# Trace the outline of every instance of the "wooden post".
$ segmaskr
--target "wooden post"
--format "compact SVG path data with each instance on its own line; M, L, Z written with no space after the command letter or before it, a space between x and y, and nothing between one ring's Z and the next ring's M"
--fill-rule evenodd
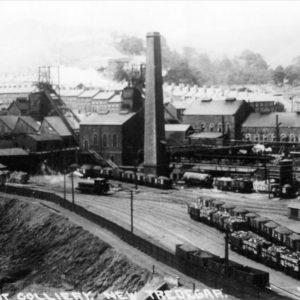
M130 194L130 201L131 215L131 233L133 233L133 192L131 189Z
M228 247L229 239L229 232L227 228L225 235L225 261L226 265L228 263L229 251Z
M75 204L74 193L74 175L72 170L71 180L72 188L71 186L72 190L72 198L73 210L75 208Z

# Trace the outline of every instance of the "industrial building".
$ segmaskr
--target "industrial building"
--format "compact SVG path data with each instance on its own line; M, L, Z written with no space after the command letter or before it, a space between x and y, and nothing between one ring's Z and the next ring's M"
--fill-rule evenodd
M144 118L143 113L143 109L139 112L108 112L105 114L93 113L81 122L80 127L80 146L82 151L85 152L94 151L103 157L104 159L113 161L116 165L135 165L141 161L141 154L143 151L143 139L144 133L143 122Z
M203 132L216 132L223 133L228 135L230 139L240 139L241 127L243 122L249 114L249 108L246 102L242 100L237 100L234 98L229 98L225 100L213 100L210 98L206 99L198 100L194 100L190 106L184 111L183 116L183 121L185 124L189 124L196 130Z
M300 142L300 115L297 113L276 113L251 113L242 125L242 136L244 140L255 142L271 142L275 141L290 142Z

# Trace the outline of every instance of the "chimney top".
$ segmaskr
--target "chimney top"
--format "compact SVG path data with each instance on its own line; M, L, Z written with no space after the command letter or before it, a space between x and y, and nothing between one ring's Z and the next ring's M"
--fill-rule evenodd
M146 36L149 37L160 36L159 32L148 32Z

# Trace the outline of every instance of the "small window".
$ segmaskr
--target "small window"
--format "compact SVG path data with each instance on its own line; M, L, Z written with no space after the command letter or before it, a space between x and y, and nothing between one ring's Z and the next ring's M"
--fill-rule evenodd
M107 147L107 136L108 135L104 134L103 135L102 143L103 147Z
M201 131L205 131L206 124L205 123L201 123L201 127L200 125L201 129Z
M269 142L273 142L275 139L275 138L274 134L269 134L268 136L268 140Z
M251 141L251 135L252 134L248 133L246 134L245 135L245 140L250 141Z
M295 142L295 138L296 139L294 134L290 134L289 140L291 141L289 142Z
M214 130L214 125L215 127L214 123L210 123L209 128L209 129L212 133Z
M286 141L286 133L285 135L284 133L280 135L280 141Z
M230 127L230 123L227 122L226 125L226 132L229 133L231 129Z
M84 142L84 151L88 151L89 149L89 144L87 139L85 139Z
M97 145L98 143L98 135L95 133L93 136L93 145Z
M255 134L254 136L254 140L255 142L259 142L260 139L259 134Z
M117 147L117 138L116 134L113 134L113 147Z
M222 126L223 127L222 124L223 123L218 123L218 132L222 132L222 128L223 130Z

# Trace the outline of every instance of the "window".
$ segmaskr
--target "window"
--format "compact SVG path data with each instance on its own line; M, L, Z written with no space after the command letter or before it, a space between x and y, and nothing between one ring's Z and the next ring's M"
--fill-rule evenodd
M214 123L210 123L209 128L209 129L212 133L214 130Z
M286 139L286 133L285 135L284 133L280 135L280 141L285 141Z
M84 151L88 151L89 149L89 144L87 139L85 139L83 145L84 143Z
M200 127L201 131L205 131L206 124L205 123L201 123L201 126Z
M117 147L117 138L116 134L113 134L113 147Z
M218 132L222 132L222 126L223 128L222 124L223 123L218 123Z
M268 134L268 140L269 142L273 142L275 139L275 138L274 134Z
M108 135L104 134L103 135L102 143L103 147L107 147L107 136Z
M226 132L229 133L230 131L230 123L227 122L226 125Z
M269 135L265 134L263 136L263 142L267 142L268 140L268 136Z
M295 138L296 139L294 134L293 133L289 135L291 136L289 138L290 142L295 142Z
M255 142L259 142L260 139L259 134L255 134L254 136L254 140Z
M251 135L252 134L248 133L246 134L245 135L245 140L250 141L251 141Z
M95 145L95 147L98 143L98 135L95 133L93 136L93 145Z

